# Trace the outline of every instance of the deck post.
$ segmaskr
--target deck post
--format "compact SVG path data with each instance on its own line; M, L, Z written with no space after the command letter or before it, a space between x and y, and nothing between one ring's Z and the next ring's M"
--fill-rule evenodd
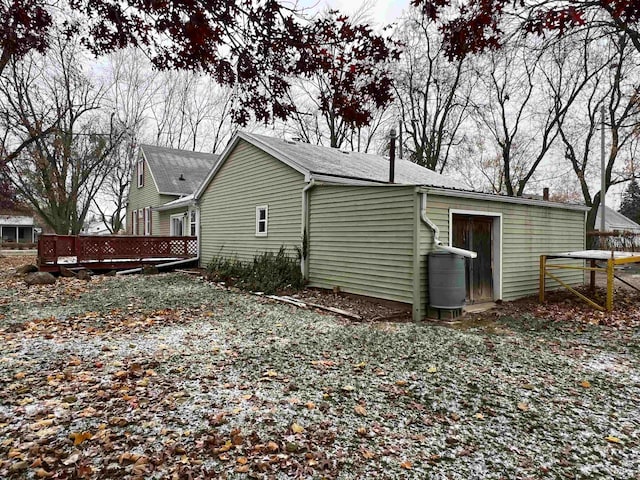
M54 257L53 262L57 267L58 261L58 251L57 244L58 236L57 234L53 236L53 247Z
M592 270L596 268L596 261L592 259L590 262L590 265L592 269L590 272L590 290L592 293L595 289L596 270Z
M546 284L545 286L546 268L546 256L541 254L540 259L540 266L539 289L539 301L544 304L545 298L545 292Z
M79 236L77 235L76 234L73 238L73 254L75 254L76 258L76 263L80 264L79 263L84 260L81 255L81 240Z
M607 261L607 283L606 306L606 311L611 312L613 308L613 296L614 274L614 259L610 257Z

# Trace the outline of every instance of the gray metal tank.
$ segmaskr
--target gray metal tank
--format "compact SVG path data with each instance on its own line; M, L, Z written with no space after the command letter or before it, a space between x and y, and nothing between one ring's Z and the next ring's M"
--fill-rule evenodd
M465 303L466 293L466 273L464 257L446 252L435 252L428 255L428 275L429 305L434 308L447 309L458 309L463 307Z

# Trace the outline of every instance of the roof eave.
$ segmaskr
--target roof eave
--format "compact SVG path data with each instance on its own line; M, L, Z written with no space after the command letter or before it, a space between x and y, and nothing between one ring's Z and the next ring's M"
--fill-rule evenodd
M172 210L191 206L195 204L195 200L191 199L183 202L179 202L169 204L165 204L152 208L152 212L153 211L159 212Z
M419 189L424 192L441 195L499 202L519 204L544 207L581 211L586 212L591 208L584 205L574 205L542 200L529 199L521 197L504 196L487 193L458 190L449 188L424 186Z
M161 195L174 196L180 197L188 195L190 195L194 192L189 193L185 193L183 192L179 193L175 192L157 192Z
M218 160L194 195L195 199L198 200L204 192L217 173L224 164L241 139L245 141L268 154L302 174L307 178L310 176L310 171L306 169L282 152L272 147L257 139L249 134L242 132L238 132L225 148Z

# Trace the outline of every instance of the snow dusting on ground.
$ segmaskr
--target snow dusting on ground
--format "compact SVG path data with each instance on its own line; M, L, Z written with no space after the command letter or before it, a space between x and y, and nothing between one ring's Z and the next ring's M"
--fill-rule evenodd
M462 323L457 328L417 323L356 323L219 289L198 279L178 274L94 278L91 282L62 278L52 287L28 287L7 272L0 280L0 478L351 478L484 479L518 478L635 479L640 471L640 414L639 341L638 330L556 322L525 315L488 322Z

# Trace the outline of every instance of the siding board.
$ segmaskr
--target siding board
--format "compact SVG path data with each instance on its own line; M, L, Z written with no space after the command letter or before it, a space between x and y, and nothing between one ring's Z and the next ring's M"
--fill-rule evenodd
M149 207L156 207L177 199L178 196L160 195L157 190L150 170L146 161L144 163L144 186L139 188L137 185L136 165L134 164L131 180L127 207L126 230L128 234L132 234L131 215L132 211ZM151 235L165 235L164 230L161 225L159 212L152 212L152 216ZM140 236L144 233L142 224L139 228Z
M408 303L412 303L413 287L413 187L321 185L311 190L309 225L309 281L311 286L323 288L340 287L341 291Z
M585 233L584 212L557 208L508 203L494 201L458 198L428 194L427 215L440 229L440 239L448 245L449 227L449 209L497 213L502 213L502 300L510 300L537 293L539 277L539 255L585 249ZM564 271L557 274L565 282L576 285L583 283L583 271ZM421 272L421 284L426 285L426 266ZM433 235L428 231L427 245ZM548 284L553 287L556 283L548 279Z
M291 255L295 255L295 248L301 244L301 192L305 185L303 175L245 141L240 141L202 195L200 201L201 263L205 266L215 256L220 255L237 258L244 261L252 260L256 254L266 251L277 251L283 244ZM264 237L255 237L255 224L256 206L268 205L268 235Z

